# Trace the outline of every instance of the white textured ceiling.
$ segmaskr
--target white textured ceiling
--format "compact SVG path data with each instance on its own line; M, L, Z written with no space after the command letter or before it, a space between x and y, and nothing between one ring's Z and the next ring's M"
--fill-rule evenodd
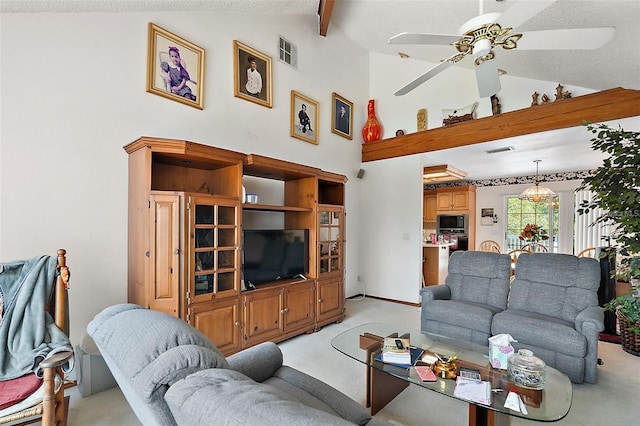
M500 67L510 75L600 90L618 87L640 90L640 0L560 0L519 27L521 31L612 26L617 28L613 39L602 48L592 51L522 51L496 52ZM453 54L451 46L388 46L387 39L401 32L421 32L455 34L460 25L480 13L479 0L336 0L328 33L336 26L366 50L395 56L400 51L408 53L414 60L425 60L425 70ZM590 150L590 134L583 127L521 137L516 141L506 140L424 154L425 166L447 163L467 172L469 180L534 174L535 168L534 159L541 159L540 173L583 170L597 167L603 156ZM0 12L98 12L181 11L222 11L231 13L274 14L317 14L319 0L42 0L0 0ZM501 12L512 6L516 0L482 0L483 13ZM488 156L484 151L513 144L517 142L515 151ZM640 130L640 116L622 121L625 130ZM462 61L460 66L469 66L470 61ZM398 88L407 82L398 80Z
M507 71L508 75L561 83L566 86L577 86L600 90L618 87L640 89L640 0L559 0L516 29L520 32L572 28L612 27L616 29L613 39L602 48L595 50L560 50L526 51L495 49L499 67ZM401 51L409 54L412 59L423 60L436 64L455 53L454 48L449 46L409 46L387 45L388 38L402 32L456 34L459 27L469 19L479 14L480 4L478 0L337 0L331 21L367 50L394 55ZM483 13L502 12L513 6L516 0L483 0ZM463 60L457 65L472 67L472 60ZM407 82L399 80L398 88ZM523 2L537 0L517 0Z

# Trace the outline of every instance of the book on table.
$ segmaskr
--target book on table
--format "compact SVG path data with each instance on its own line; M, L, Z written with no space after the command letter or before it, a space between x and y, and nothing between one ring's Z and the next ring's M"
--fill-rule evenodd
M386 344L383 344L383 350L375 356L375 360L390 365L402 368L407 370L418 361L424 351L421 349L410 345L409 339L390 338L393 343L393 349L385 350ZM397 356L398 346L394 340L402 340L403 351L401 356ZM391 341L387 344L391 347ZM393 350L396 354L392 355Z
M411 347L409 339L396 337L388 337L383 340L382 357L382 361L386 363L401 364L411 364Z

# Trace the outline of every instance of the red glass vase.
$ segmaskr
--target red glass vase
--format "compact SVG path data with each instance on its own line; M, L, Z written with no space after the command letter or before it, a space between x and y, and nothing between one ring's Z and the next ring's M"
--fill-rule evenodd
M375 112L375 101L372 99L368 101L368 117L362 130L363 139L365 143L376 141L381 139L383 130L382 126L376 117Z

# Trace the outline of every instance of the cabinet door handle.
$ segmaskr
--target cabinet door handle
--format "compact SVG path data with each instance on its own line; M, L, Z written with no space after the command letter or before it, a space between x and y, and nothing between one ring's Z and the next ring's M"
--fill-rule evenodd
M288 308L285 308L281 310L281 314L282 312L283 314L288 312Z
M318 301L319 303L323 303L323 299L319 298L321 299L318 299Z
M235 322L234 325L236 326L240 326L241 324L241 322L237 321L239 322Z
M178 253L179 255L179 249L175 248L177 249L174 249L173 253L177 255Z

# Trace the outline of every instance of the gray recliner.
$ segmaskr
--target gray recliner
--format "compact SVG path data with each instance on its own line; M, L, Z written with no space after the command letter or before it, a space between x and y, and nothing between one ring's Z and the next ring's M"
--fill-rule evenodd
M524 253L519 257L510 293L508 309L494 316L491 330L493 334L509 333L517 342L512 343L516 350L523 348L529 349L548 365L564 373L575 383L587 382L595 383L597 378L596 371L599 332L604 329L604 312L599 306L597 292L600 282L600 268L598 260L591 258L581 258L566 254L538 253L530 254Z
M491 327L493 316L507 307L507 300L509 292L511 258L506 254L475 251L456 251L450 256L447 277L444 284L422 288L420 292L422 298L421 313L421 330L488 346L488 339L491 335Z
M273 342L265 342L225 358L203 334L182 320L160 312L148 310L134 304L122 304L106 308L91 321L87 328L128 402L140 421L145 425L190 425L207 424L224 425L285 424L308 425L390 425L385 420L372 418L368 410L341 392L323 382L284 364L281 351Z

